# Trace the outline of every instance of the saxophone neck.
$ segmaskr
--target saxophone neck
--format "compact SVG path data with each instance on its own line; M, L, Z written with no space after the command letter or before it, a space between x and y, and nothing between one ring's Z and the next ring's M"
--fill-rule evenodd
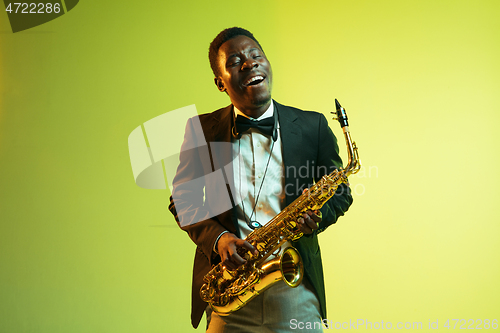
M343 170L344 177L348 177L349 175L357 173L360 169L361 165L358 154L358 149L355 142L353 142L351 138L349 129L348 118L345 110L340 104L337 99L335 99L336 107L336 115L334 119L338 120L343 130L344 135L347 146L348 154L348 163Z
M361 166L358 153L358 149L355 142L352 141L349 130L348 126L343 127L344 136L346 141L348 153L348 162L344 169L344 173L346 177L356 173L360 170Z

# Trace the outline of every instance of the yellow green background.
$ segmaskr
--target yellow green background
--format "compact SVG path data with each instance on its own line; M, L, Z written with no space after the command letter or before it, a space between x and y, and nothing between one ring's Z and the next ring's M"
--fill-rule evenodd
M282 103L329 114L334 108L334 97L346 108L364 167L360 174L350 179L356 198L349 212L320 236L327 289L328 319L341 322L359 319L374 322L422 322L426 332L430 321L439 320L440 331L446 319L500 319L500 180L499 171L500 123L500 4L497 0L263 1L240 2L212 1L81 1L70 13L40 26L13 35L5 13L0 15L0 332L189 332L191 280L194 246L167 210L169 190L145 190L134 184L127 146L128 133L148 119L193 103L202 114L229 104L228 98L216 90L207 57L208 44L221 29L237 25L251 30L262 44L274 70L273 98ZM342 141L339 125L332 120L329 124ZM345 147L340 140L341 155L346 158Z

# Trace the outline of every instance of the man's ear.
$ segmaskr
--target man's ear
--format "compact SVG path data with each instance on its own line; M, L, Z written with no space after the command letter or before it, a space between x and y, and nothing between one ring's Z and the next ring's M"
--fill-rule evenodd
M223 92L227 90L226 89L223 82L222 81L220 77L216 77L215 79L214 77L214 81L216 85L219 90L219 91Z

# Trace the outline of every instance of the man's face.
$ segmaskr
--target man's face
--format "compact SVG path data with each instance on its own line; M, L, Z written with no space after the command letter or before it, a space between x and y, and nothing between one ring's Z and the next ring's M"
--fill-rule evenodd
M221 74L215 80L219 90L227 92L232 102L239 110L251 116L256 114L248 114L258 109L264 109L268 107L271 100L272 80L272 69L265 55L256 42L250 38L243 36L238 36L227 41L220 47L218 55L218 62Z

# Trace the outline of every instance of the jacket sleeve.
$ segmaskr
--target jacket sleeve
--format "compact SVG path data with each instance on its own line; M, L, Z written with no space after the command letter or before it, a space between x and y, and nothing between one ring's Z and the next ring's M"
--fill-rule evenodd
M216 255L213 250L216 239L226 228L219 222L217 217L219 209L213 207L206 202L205 197L207 193L205 193L207 183L218 184L221 192L225 190L225 182L220 173L214 172L213 164L211 159L209 146L206 142L197 117L190 119L187 124L184 139L179 157L179 164L176 175L173 180L173 186L169 209L174 216L180 228L185 231L212 264L212 260ZM224 193L219 193L219 198L224 199Z

